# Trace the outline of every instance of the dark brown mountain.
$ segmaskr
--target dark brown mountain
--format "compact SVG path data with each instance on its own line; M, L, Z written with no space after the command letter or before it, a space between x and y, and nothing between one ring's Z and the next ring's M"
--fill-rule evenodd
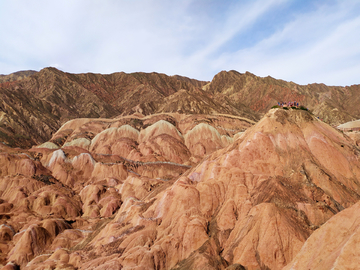
M74 74L63 72L54 68L46 68L38 72L26 71L0 77L0 125L0 140L12 146L27 147L47 141L56 130L68 120L76 118L93 118L104 117L109 118L137 113L144 115L166 112L175 112L189 114L229 114L248 118L255 121L259 120L265 112L279 101L296 101L312 110L315 115L327 122L334 125L360 118L360 94L360 84L347 87L328 86L321 84L299 85L294 83L275 79L270 77L262 78L249 73L242 74L235 71L223 71L216 75L211 82L200 81L180 76L169 76L157 73L135 73L127 74L122 72L106 75L89 73L83 74Z
M179 76L168 76L164 74L152 73L137 73L127 74L122 72L106 75L88 73L84 74L72 74L63 72L53 68L46 68L20 81L4 82L0 84L0 140L10 145L28 147L34 143L38 144L49 139L52 133L68 120L81 117L92 118L105 117L109 118L121 115L126 115L137 113L147 115L160 112L206 113L221 113L239 115L245 115L253 120L257 120L257 114L246 108L235 108L228 104L223 104L214 100L205 92L201 88L207 83Z

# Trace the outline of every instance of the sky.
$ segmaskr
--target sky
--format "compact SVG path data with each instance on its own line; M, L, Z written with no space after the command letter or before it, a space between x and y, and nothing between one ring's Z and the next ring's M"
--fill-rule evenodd
M248 71L258 76L264 77L268 76L300 84L319 83L342 86L360 84L360 0L100 0L0 0L0 74L8 74L22 70L37 70L51 66L66 72L77 73L93 72L107 74L117 72L157 72L172 75L176 74L200 80L210 81L221 70L235 70L241 73Z

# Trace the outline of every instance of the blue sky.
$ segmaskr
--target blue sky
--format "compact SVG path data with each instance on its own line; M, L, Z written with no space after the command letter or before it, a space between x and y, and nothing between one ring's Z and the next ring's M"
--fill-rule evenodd
M0 0L0 74L7 74L21 70L39 70L45 67L53 66L67 72L77 73L90 72L100 73L127 72L159 72L171 75L177 74L201 80L211 80L215 74L223 70L236 70L242 73L248 71L262 77L269 76L302 84L315 83L324 83L328 85L343 85L360 84L360 0L355 0L247 0L101 0L31 0Z

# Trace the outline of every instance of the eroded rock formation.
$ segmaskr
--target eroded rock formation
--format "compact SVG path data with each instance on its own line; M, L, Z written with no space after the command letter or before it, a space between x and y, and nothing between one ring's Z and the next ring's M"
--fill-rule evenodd
M45 143L27 150L0 145L0 251L0 263L7 269L82 269L281 269L308 269L321 269L320 260L330 267L351 267L356 262L348 262L357 240L356 211L360 194L360 150L348 136L324 123L305 110L272 109L255 125L251 120L227 115L185 115L176 113L145 116L139 114L111 119L75 119L66 123ZM337 233L335 226L339 226L345 233L335 239L323 240Z
M222 147L230 145L232 136L254 124L251 120L229 116L195 116L175 114L164 114L145 117L138 116L122 117L115 119L78 119L67 122L53 136L51 140L27 151L1 145L0 159L2 166L0 170L0 212L1 220L0 237L2 255L0 259L5 269L19 266L23 269L52 268L76 268L86 263L79 252L85 249L91 250L90 244L101 235L111 234L114 228L105 226L114 219L119 220L126 219L123 212L119 212L120 208L131 208L134 203L146 203L174 183L176 179L194 165L206 155L216 150L220 139L225 136L229 138L222 143ZM193 117L199 123L207 123L207 128L200 132L198 136L209 137L206 145L210 148L205 152L193 155L185 144L194 144L198 137L185 139L186 133L190 133L195 127ZM215 128L219 129L211 142L211 135L205 134ZM131 210L127 219L131 219L135 212ZM138 230L126 225L131 232ZM101 263L100 268L107 268ZM234 123L233 129L228 127ZM151 230L152 238L155 232Z

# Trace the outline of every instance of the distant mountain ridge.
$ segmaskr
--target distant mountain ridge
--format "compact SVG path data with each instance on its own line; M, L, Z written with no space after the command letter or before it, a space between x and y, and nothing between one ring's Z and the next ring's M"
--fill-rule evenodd
M236 71L222 71L216 75L210 83L203 88L214 95L214 99L223 99L225 97L235 104L242 104L257 112L265 113L274 105L282 101L287 102L292 101L296 101L312 110L315 115L327 122L331 124L340 124L351 120L360 118L360 106L358 106L360 99L360 85L355 85L343 87L341 86L327 86L324 84L317 84L299 85L294 83L276 79L269 76L264 78L255 75L248 72L242 74Z
M49 67L38 72L32 71L17 72L9 75L0 75L0 141L13 146L27 147L47 141L51 136L62 124L71 119L86 117L96 118L101 117L111 118L122 115L129 115L135 113L146 115L165 112L189 114L229 114L244 117L254 121L259 120L264 113L279 101L297 101L311 109L316 116L331 124L336 125L355 119L360 118L360 84L347 87L328 86L321 84L310 84L305 86L268 77L262 78L248 72L244 74L234 71L223 71L217 74L210 83L176 75L172 76L156 73L146 73L138 72L129 74L121 72L106 75L89 73L83 74L73 74Z
M24 78L28 77L36 73L37 73L37 71L31 70L27 70L23 71L20 71L16 72L6 75L4 75L0 74L0 83L5 82L15 81L20 80Z

